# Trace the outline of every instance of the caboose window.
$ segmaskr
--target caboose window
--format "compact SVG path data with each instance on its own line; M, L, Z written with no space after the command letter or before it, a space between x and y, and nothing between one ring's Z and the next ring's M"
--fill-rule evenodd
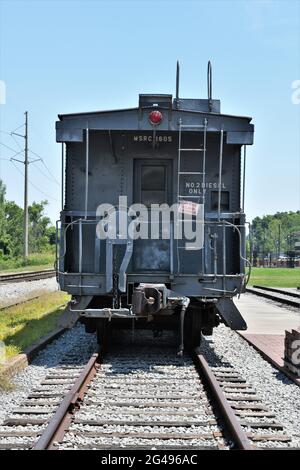
M221 196L220 207L221 211L229 211L229 192L227 191L221 191ZM214 211L218 210L218 191L211 191L211 209Z
M147 206L154 204L161 204L166 202L166 170L165 166L151 165L143 165L141 170L141 202Z

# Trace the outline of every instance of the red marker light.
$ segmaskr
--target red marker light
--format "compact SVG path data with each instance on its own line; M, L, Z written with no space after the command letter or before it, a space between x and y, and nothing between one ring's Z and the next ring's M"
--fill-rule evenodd
M149 117L151 124L156 125L161 123L163 117L161 112L157 110L156 110L149 112Z

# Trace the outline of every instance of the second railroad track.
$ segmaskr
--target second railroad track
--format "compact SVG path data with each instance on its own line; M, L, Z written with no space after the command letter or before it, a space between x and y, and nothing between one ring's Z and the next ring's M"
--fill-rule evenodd
M247 287L247 291L258 296L266 298L277 302L281 304L290 306L298 308L300 307L300 293L295 289L274 288L256 285L251 286L253 287Z
M44 269L46 270L20 272L16 273L0 274L0 283L11 283L24 282L37 280L49 278L53 277L56 275L56 271L53 269Z

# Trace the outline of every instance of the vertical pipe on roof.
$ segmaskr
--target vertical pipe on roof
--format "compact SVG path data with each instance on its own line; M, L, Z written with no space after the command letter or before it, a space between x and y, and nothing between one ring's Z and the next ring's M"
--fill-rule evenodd
M179 61L177 61L176 74L176 102L178 106L179 94L179 86L180 72L180 68Z
M211 113L213 105L212 100L212 66L210 61L208 61L207 74L207 84L208 102L209 110Z

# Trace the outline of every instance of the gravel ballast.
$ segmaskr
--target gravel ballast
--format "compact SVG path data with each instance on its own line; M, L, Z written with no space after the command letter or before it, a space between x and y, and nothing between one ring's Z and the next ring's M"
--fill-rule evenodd
M33 298L47 292L54 292L58 290L58 285L55 277L44 279L33 281L22 282L14 283L6 283L0 284L0 307L4 307L19 302Z
M237 370L255 390L269 410L274 412L276 419L284 425L287 433L292 439L291 446L300 448L300 388L285 375L278 370L261 357L260 354L235 332L222 325L215 329L212 337L207 337L202 344L201 349L208 361L210 366L220 366L220 362L228 363Z
M89 358L96 348L96 340L95 335L85 333L83 325L76 325L73 329L69 330L39 353L30 365L23 371L18 374L11 380L15 387L13 391L7 392L0 391L0 425L3 423L4 419L8 417L11 411L20 406L22 402L35 387L38 387L42 380L53 371L54 373L59 364L63 361L67 361L71 365L84 366Z
M166 420L165 414L172 413L173 417L168 419L176 421L176 411L165 402L161 410L162 396L184 394L188 399L180 397L173 401L194 403L195 395L203 395L201 383L196 387L194 369L190 360L186 355L183 359L176 357L176 346L171 345L171 335L153 340L152 334L139 332L142 342L140 349L135 349L137 345L124 344L120 337L117 351L112 355L107 355L96 379L92 383L84 403L76 415L77 419L94 421L96 419L121 421L125 419L128 423L122 427L106 425L100 429L106 433L101 437L92 439L86 435L74 436L78 430L90 432L95 428L74 423L70 427L69 436L59 448L77 448L83 445L133 445L137 444L159 446L160 442L156 439L136 438L129 421L152 421L151 414L155 413L157 421ZM210 365L218 374L222 374L222 368L233 368L255 392L267 410L274 413L276 421L282 424L287 435L293 439L289 443L281 442L281 446L300 447L300 388L262 358L258 352L236 333L222 325L215 329L214 335L203 340L201 350ZM69 371L65 370L65 375L72 375L73 371L84 366L91 355L96 349L96 339L95 335L85 333L83 326L77 325L43 350L28 368L13 379L16 389L10 392L0 392L0 431L5 429L2 426L5 418L10 417L12 412L23 407L24 400L48 376L48 382L60 369L60 364L72 367ZM210 406L203 396L195 405L194 416L190 415L189 407L181 406L181 412L186 413L186 418L193 427L184 430L184 426L167 430L178 434L199 432L199 437L190 443L194 445L207 445L207 441L201 439L201 434L197 424L199 420L205 423L214 416L206 413ZM145 423L141 428L145 433L156 432L156 428ZM136 413L132 414L138 402L143 403L144 398L148 401L147 410L137 407ZM55 391L63 391L69 379L63 378L60 385L56 385ZM169 343L163 355L157 348L159 341ZM202 427L204 433L208 428L212 432L218 431L218 427L208 424ZM182 444L180 437L169 441L169 445ZM112 436L113 432L118 433L122 431L130 436ZM33 438L29 436L25 439L21 437L18 442L29 442ZM26 428L34 433L38 428L33 425ZM261 422L272 422L274 419L260 418ZM270 443L259 443L260 447L273 445ZM125 404L117 406L122 397ZM124 338L128 341L128 332L124 332ZM266 433L263 429L257 429L257 433ZM41 414L39 418L47 418L46 414ZM49 402L49 406L53 405L54 397ZM274 430L274 434L280 435L282 433ZM10 437L5 442L14 442ZM24 418L24 414L14 416ZM239 388L232 390L239 393ZM246 421L251 422L251 416ZM175 379L169 381L170 376Z
M181 358L176 355L177 350L174 335L166 332L162 338L153 338L152 331L136 330L134 344L130 345L130 335L125 331L121 333L119 340L115 340L113 351L105 355L103 363L89 388L86 396L59 448L63 449L78 448L125 448L129 447L138 448L145 446L154 449L161 447L166 448L174 446L191 448L227 446L217 422L208 397L191 358L188 354Z

